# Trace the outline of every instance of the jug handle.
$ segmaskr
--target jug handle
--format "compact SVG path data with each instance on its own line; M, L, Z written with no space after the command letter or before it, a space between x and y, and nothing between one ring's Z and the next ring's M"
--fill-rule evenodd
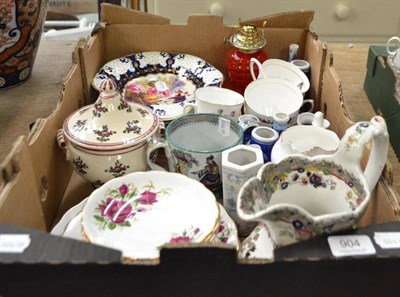
M346 131L345 135L341 141L338 151L332 158L338 157L348 164L347 168L355 165L359 166L364 150L365 145L370 141L372 145L367 163L363 173L368 185L368 190L373 191L381 175L387 160L387 156L389 143L389 138L385 121L381 116L374 116L370 122L360 122L355 124ZM360 129L363 124L369 124L368 126Z
M385 121L382 117L376 115L371 121L374 125L375 130L372 139L372 144L370 153L368 161L364 171L364 175L368 183L369 189L372 193L381 175L387 160L388 151L389 143L389 138Z
M155 151L156 150L160 148L163 148L165 152L165 155L168 161L168 169L171 170L172 166L171 167L172 157L171 150L167 141L164 139L160 137L152 137L152 138L148 145L146 152L147 163L151 170L166 171L168 171L156 163L155 164L155 160L153 160L152 155Z

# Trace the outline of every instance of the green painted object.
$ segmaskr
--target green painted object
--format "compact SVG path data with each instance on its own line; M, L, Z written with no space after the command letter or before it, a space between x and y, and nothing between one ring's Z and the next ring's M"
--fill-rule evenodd
M400 160L400 98L397 98L395 94L395 76L393 71L387 63L387 59L388 53L385 46L377 45L370 45L367 62L367 71L364 83L364 89L375 111L380 114L385 118L388 129L391 144L395 152L398 159Z

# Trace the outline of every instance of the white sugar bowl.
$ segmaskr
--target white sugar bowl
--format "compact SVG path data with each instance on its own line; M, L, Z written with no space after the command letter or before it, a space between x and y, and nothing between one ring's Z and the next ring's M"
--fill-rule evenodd
M95 103L84 107L71 114L64 122L63 128L58 131L57 136L58 144L66 153L66 157L72 164L76 172L89 181L96 185L100 185L115 177L123 176L128 173L147 170L146 150L149 141L162 125L162 121L155 115L149 107L136 103L131 103L123 100L117 91L115 81L108 79L102 83L100 95Z

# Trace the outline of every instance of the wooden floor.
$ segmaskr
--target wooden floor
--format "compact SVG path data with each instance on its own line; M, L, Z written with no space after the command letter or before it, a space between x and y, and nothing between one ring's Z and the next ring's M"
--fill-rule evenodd
M43 40L40 45L38 55L33 70L33 76L29 81L18 87L6 90L0 90L0 100L1 104L0 113L0 164L11 149L16 136L28 134L30 125L38 118L44 118L51 114L57 103L60 92L60 84L67 73L72 62L72 52L77 42L71 41L53 41ZM363 84L365 77L367 56L369 44L355 44L351 48L346 44L328 44L334 55L334 66L342 81L345 107L348 113L353 121L368 120L375 114L363 89ZM392 149L390 149L389 158L394 170L394 189L400 194L399 163Z

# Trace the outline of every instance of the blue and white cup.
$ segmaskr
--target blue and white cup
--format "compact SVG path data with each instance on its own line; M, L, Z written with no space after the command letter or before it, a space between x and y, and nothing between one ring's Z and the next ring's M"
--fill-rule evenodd
M254 128L251 133L250 145L251 144L256 144L260 146L263 153L264 163L270 162L271 160L271 152L273 147L277 140L278 140L279 136L278 132L271 128L266 126L261 126Z

